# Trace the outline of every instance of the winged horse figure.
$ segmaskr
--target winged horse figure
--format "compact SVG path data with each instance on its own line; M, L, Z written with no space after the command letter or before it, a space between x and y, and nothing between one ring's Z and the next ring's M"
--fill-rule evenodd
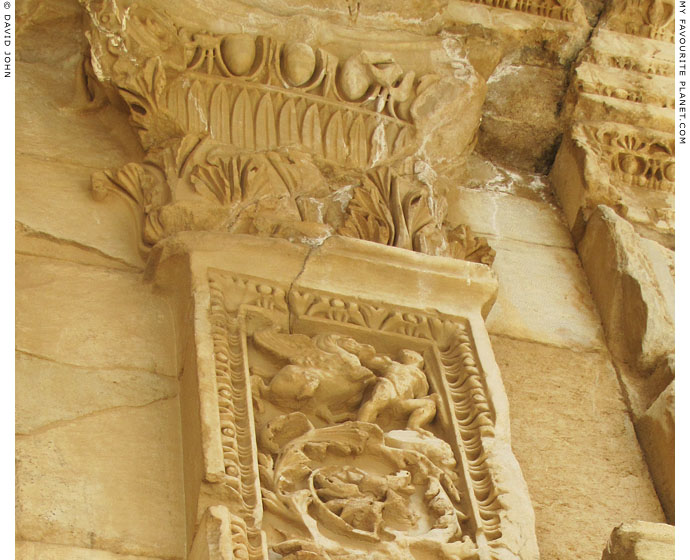
M253 339L257 347L280 359L289 363L280 369L267 384L265 376L252 367L252 390L255 397L260 397L278 406L313 414L327 422L332 423L355 419L365 391L368 387L376 382L377 376L363 364L375 357L376 351L371 345L359 343L352 338L337 334L319 334L312 337L301 334L288 334L272 328L254 332Z

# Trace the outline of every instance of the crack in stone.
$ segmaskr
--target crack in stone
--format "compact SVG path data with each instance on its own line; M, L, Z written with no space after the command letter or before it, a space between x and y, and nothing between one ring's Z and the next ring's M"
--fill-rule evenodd
M318 246L311 246L303 262L300 270L290 284L286 293L286 301L288 309L288 332L293 335L293 328L294 314L291 303L291 296L295 284L304 272L307 264L315 250L319 249L320 245Z
M568 350L574 353L581 354L598 354L606 357L609 362L613 364L612 358L608 348L604 345L597 347L587 347L572 345L561 345L551 342L542 341L532 338L525 338L518 336L505 333L495 332L488 330L490 338L496 337L521 342L536 344L560 350Z
M48 233L39 231L16 219L15 225L19 227L21 232L28 237L44 240L62 245L73 247L98 256L107 260L115 262L125 267L125 269L103 264L88 263L59 257L52 255L46 255L30 253L20 250L16 250L17 254L39 257L64 262L68 262L80 265L97 267L109 270L114 270L137 273L143 271L143 266L136 266L122 259L108 254L94 247L88 246L73 240L61 238Z
M101 409L70 418L52 421L38 428L24 432L16 432L15 435L18 438L26 438L43 434L46 432L89 418L96 417L114 411L126 409L138 409L147 407L156 403L178 399L179 395L177 394L167 397L163 397L138 405L120 405Z
M31 357L67 367L78 369L95 370L107 372L114 372L119 371L143 373L170 380L175 380L177 375L170 375L147 369L134 366L120 366L116 367L96 365L86 365L67 362L56 359L49 356L40 354L15 346L15 352Z

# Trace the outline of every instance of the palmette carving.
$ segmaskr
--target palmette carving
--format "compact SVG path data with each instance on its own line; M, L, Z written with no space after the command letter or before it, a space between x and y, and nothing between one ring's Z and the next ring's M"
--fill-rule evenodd
M675 11L673 1L657 0L619 0L611 3L607 11L604 15L604 26L608 29L637 36L664 41L673 42L675 37Z
M672 135L654 131L646 131L611 123L600 123L596 125L578 124L574 127L574 136L586 139L585 149L589 149L600 158L608 163L611 173L615 179L614 184L618 183L655 191L675 192L675 143Z
M444 198L433 195L428 186L413 181L400 179L390 168L377 168L361 178L359 184L339 186L344 180L330 186L319 169L302 153L276 151L254 152L231 152L207 136L189 135L160 149L150 151L142 164L131 163L118 170L96 172L92 179L94 197L101 199L111 190L124 195L141 214L144 249L177 232L193 230L223 231L280 237L300 241L321 241L335 233L434 255L445 256L491 265L495 254L484 238L475 236L467 226L452 227L445 222L447 208ZM336 229L332 224L343 224Z

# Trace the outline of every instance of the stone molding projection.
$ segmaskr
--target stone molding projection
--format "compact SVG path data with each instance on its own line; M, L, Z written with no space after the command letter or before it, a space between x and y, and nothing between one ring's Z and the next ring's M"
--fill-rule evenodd
M673 249L675 212L674 207L675 179L673 45L675 24L673 3L659 0L615 1L607 5L589 42L578 58L564 106L564 111L570 122L552 169L551 176L571 229L578 240L582 234L584 225L598 204L607 205L632 224L644 236Z
M261 34L210 34L177 27L160 13L125 3L85 1L90 20L91 55L84 64L84 78L92 91L99 80L126 102L146 155L143 162L93 174L93 196L100 200L114 191L125 196L140 217L143 253L160 240L181 231L223 231L273 236L316 244L334 233L427 253L491 264L494 254L484 238L477 237L465 226L451 227L446 221L446 199L422 179L429 164L413 157L420 147L419 129L442 119L448 105L464 103L465 91L434 74L419 74L402 68L389 53L362 50L343 60L321 48L301 42L283 42ZM451 149L456 153L471 150L479 123L478 117L463 148L461 135ZM437 97L447 97L446 106L437 104Z
M534 528L534 516L520 469L510 449L507 401L483 320L496 296L497 278L485 265L435 257L335 237L312 249L279 239L187 232L165 241L155 247L149 270L156 285L176 296L181 336L189 342L181 386L194 389L182 400L183 442L188 470L184 476L189 531L201 515L225 527L232 558L341 559L388 558L471 559L538 558ZM192 551L212 550L215 537L205 530L196 532ZM180 263L185 263L191 294L179 292ZM356 268L367 264L367 280L364 284ZM409 285L419 286L421 295L404 290Z
M675 175L673 46L675 25L673 2L659 0L613 1L604 8L588 44L577 59L563 108L569 122L550 174L572 233L608 340L635 423L636 432L668 521L675 521L675 388L674 330L675 252Z
M180 387L188 559L313 560L401 559L498 560L538 558L533 511L522 474L511 450L507 400L483 320L496 298L497 280L490 268L495 252L466 226L448 223L446 199L430 179L444 164L467 155L475 145L485 84L467 62L452 65L453 79L401 66L390 53L350 44L343 54L310 42L286 41L261 33L213 33L176 26L163 13L124 2L84 0L90 53L83 65L82 82L93 106L108 100L128 110L145 152L143 161L94 173L91 192L100 201L115 192L130 203L140 222L141 251L148 257L147 278L173 302L181 376ZM542 15L568 21L581 5L557 1ZM510 8L533 14L543 4L521 3Z

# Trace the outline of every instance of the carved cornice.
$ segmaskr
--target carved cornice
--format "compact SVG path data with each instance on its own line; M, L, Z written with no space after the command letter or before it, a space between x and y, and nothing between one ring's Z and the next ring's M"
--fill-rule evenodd
M608 7L602 19L603 27L610 30L655 40L674 42L675 34L675 10L673 0L614 0Z
M617 54L601 51L591 47L587 47L583 52L579 61L617 69L668 77L673 77L674 73L674 63L661 60L652 60L637 56Z
M675 192L675 144L673 135L647 129L621 125L617 123L577 123L573 128L573 138L580 141L584 149L600 162L601 167L609 170L612 187L630 186L653 191Z
M569 22L581 23L586 22L583 8L578 0L464 0L466 1L491 7L504 9Z
M675 191L675 144L673 134L614 122L586 121L574 123L571 129L565 136L552 170L552 179L564 206L564 210L571 228L577 227L578 222L586 222L597 205L605 205L636 226L651 232L659 242L672 244L675 227L674 195Z

